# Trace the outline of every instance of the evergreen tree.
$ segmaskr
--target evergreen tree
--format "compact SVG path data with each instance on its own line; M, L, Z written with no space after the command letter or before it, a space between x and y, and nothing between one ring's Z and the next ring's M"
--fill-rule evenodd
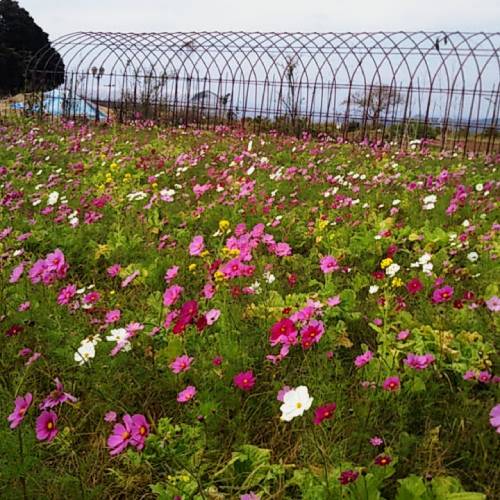
M50 90L64 82L64 65L62 59L56 50L51 47L48 36L34 21L27 11L20 6L16 0L0 0L0 95L10 95L25 91L36 90ZM34 62L31 58L40 51L41 57Z

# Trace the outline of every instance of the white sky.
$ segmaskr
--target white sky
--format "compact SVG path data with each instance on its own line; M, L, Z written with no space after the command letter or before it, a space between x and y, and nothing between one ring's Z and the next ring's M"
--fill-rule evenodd
M37 22L53 39L61 35L76 31L216 31L244 30L265 31L331 31L336 32L419 30L500 31L500 0L243 0L37 0L19 0L20 5L27 9Z

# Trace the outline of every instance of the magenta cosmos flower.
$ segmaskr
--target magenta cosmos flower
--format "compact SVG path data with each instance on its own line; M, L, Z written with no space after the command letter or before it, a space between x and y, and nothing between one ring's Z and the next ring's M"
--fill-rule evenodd
M391 376L386 378L383 384L383 388L384 390L393 392L399 390L400 388L400 381L399 377L395 376Z
M496 432L500 434L500 404L497 404L490 412L490 423L496 430Z
M343 485L348 485L346 484L352 483L356 481L359 475L360 474L356 471L352 470L348 469L350 470L341 471L339 479L338 477L339 482Z
M241 372L234 376L233 381L234 385L239 388L245 391L250 391L254 386L256 380L252 371Z
M56 425L58 417L55 412L49 411L43 411L37 419L35 428L36 430L36 436L38 440L42 441L46 440L50 442L55 438L58 432Z
M192 256L199 256L203 251L205 247L204 243L204 239L202 235L198 235L194 237L189 246L189 254Z
M361 355L356 356L354 363L357 368L359 368L369 363L373 358L373 354L370 350L367 351Z
M454 291L453 287L447 285L441 288L434 290L432 297L432 301L435 303L440 303L449 301L452 299Z
M186 355L181 355L183 356L178 356L170 365L171 370L174 374L178 374L182 372L185 372L189 370L192 362L195 359Z
M319 407L315 411L315 415L313 421L314 425L319 425L325 420L329 419L333 417L336 410L336 403L329 403Z
M39 408L42 410L50 409L60 404L67 402L75 403L78 399L72 395L68 393L64 392L64 386L57 377L54 381L56 385L56 389L51 392L40 405Z
M172 286L166 289L163 296L163 304L168 307L176 303L183 291L183 287L182 287L178 285L172 285Z
M15 407L13 412L8 416L8 420L10 423L10 428L14 429L20 425L26 414L26 413L31 405L33 397L31 393L27 393L26 395L22 396L16 397L15 402Z
M334 271L339 269L339 266L337 261L333 256L329 255L328 255L320 259L320 267L323 272L323 273L328 274L333 272Z
M409 293L413 295L417 293L423 289L423 285L419 279L417 278L413 278L406 284L406 288Z
M288 318L283 318L271 327L271 331L270 342L272 346L274 346L279 343L283 343L284 339L288 343L293 344L292 340L296 339L297 331L294 323Z
M132 426L131 424L132 436L130 442L137 450L142 450L145 444L145 440L149 434L149 425L144 415L138 414L132 415Z
M177 400L180 403L186 403L193 399L197 392L196 388L193 386L187 386L185 389L178 393Z
M435 361L435 357L429 353L422 355L418 355L410 353L405 357L407 358L403 360L404 364L416 370L422 370L426 368Z
M107 443L108 448L110 448L110 455L113 456L118 454L125 450L125 449L129 444L132 438L132 417L126 413L123 418L123 423L118 423L114 425L112 433L108 438Z

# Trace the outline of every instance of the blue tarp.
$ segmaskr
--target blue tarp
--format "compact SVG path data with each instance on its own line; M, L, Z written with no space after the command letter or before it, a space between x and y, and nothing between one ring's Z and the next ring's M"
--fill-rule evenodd
M97 111L96 105L78 96L71 96L67 94L61 89L56 89L52 91L44 93L43 102L43 112L53 116L70 117L83 117L95 119ZM11 109L25 109L25 103L15 103L11 105ZM99 110L98 114L100 120L105 120L108 115ZM33 106L33 112L40 112L40 104L38 103Z

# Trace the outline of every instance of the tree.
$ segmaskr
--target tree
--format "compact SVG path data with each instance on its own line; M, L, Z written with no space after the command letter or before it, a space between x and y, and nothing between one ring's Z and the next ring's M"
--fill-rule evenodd
M48 36L34 21L27 11L20 6L16 0L0 0L0 95L10 95L26 90L49 90L55 88L64 82L64 64L61 57L55 49L51 47ZM42 48L46 48L41 57L28 68L31 58Z
M365 116L375 124L378 122L381 117L385 115L398 106L403 103L403 98L400 92L395 87L384 85L373 86L365 92L356 93L351 96L351 103L355 106L361 109L364 116Z

